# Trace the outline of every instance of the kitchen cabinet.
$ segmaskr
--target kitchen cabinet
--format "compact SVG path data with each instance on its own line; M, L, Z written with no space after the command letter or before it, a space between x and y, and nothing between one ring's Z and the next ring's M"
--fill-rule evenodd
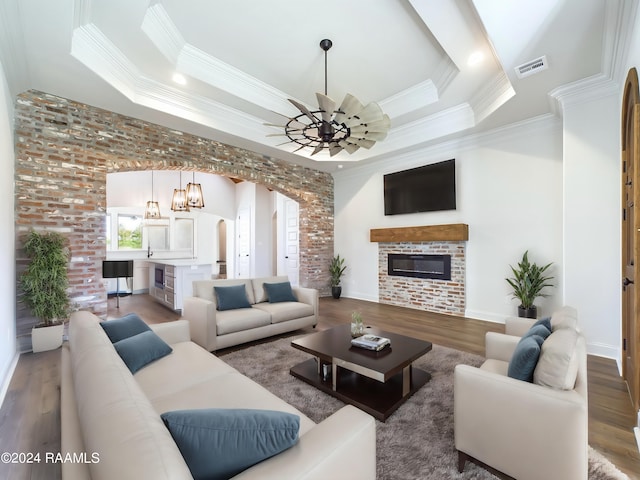
M175 311L181 311L183 306L183 298L192 296L193 292L192 282L196 280L202 280L211 278L212 270L212 264L202 264L189 260L165 260L161 262L149 262L148 274L149 282L149 293L156 301L169 308Z

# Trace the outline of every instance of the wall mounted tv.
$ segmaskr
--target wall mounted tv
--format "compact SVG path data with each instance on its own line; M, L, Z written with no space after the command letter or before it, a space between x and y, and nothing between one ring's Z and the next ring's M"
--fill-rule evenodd
M384 175L384 199L385 215L390 215L447 210L456 210L456 204L455 159L440 162Z

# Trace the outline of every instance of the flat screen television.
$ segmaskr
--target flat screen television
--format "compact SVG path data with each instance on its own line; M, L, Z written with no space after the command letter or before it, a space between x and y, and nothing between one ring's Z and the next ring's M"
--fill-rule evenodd
M384 201L385 215L390 215L447 210L456 210L456 205L455 159L445 161L384 175Z

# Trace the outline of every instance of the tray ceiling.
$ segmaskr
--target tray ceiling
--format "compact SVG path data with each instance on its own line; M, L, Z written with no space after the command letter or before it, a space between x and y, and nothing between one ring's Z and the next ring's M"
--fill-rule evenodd
M588 79L611 79L610 61L620 34L621 3L596 0L521 0L512 3L493 0L383 0L325 0L321 3L301 0L235 1L209 0L56 0L8 0L0 9L5 33L0 36L2 61L13 93L33 88L324 170L387 156L458 135L488 129L554 112L553 91ZM365 103L376 101L392 119L389 136L369 150L361 149L353 155L343 152L330 159L326 151L310 157L310 148L293 153L293 144L277 146L286 139L266 136L282 130L264 123L285 124L286 118L300 113L286 100L291 98L317 110L315 94L324 90L324 54L318 44L325 37L334 41L328 56L328 95L338 102L349 92ZM517 78L515 67L545 54L549 68L529 77ZM185 84L174 82L174 73L182 74Z

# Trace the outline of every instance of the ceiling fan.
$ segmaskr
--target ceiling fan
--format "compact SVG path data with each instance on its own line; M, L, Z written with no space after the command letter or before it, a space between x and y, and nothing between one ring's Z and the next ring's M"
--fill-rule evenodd
M335 101L327 96L327 52L332 46L332 41L328 39L322 39L319 45L325 53L325 87L324 94L316 93L319 109L311 110L296 100L288 99L301 113L297 116L291 117L285 125L268 125L284 127L285 134L272 134L268 136L287 136L289 140L278 145L293 143L300 145L294 152L306 147L313 148L311 155L315 155L324 149L328 149L331 157L344 150L351 154L357 151L360 147L371 148L376 142L384 139L390 127L390 119L376 103L372 102L365 106L353 95L347 93L337 110Z

